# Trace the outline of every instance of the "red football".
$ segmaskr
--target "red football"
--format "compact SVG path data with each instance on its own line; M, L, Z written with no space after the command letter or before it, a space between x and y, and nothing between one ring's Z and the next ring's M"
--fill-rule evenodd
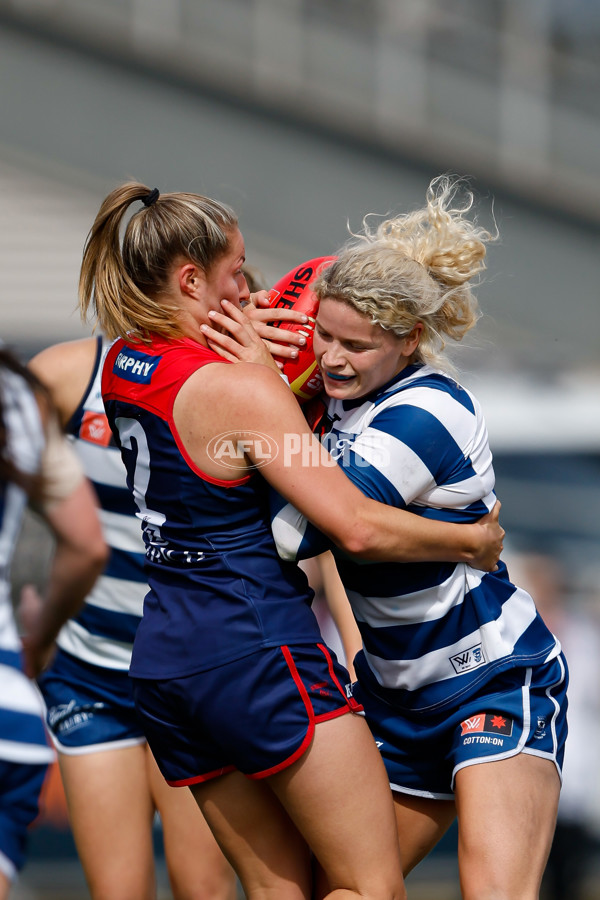
M315 278L319 268L324 264L335 260L336 256L324 256L309 260L296 267L276 282L269 294L271 307L284 307L297 310L306 314L309 318L308 323L272 322L273 325L282 329L297 331L306 336L306 344L300 348L296 359L281 359L284 373L287 377L291 387L301 403L321 392L323 384L321 373L317 366L312 348L315 319L318 309L319 301L309 286Z

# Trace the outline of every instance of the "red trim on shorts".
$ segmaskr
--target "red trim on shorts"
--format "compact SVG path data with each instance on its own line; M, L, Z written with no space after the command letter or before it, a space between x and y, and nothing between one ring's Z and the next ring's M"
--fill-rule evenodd
M288 665L293 679L303 700L308 716L309 722L306 734L300 745L293 754L280 763L266 770L248 775L249 778L257 780L270 776L288 767L298 759L305 753L313 739L315 726L315 717L311 702L303 682L299 675L290 650L288 646L281 646L280 648Z
M348 697L344 689L335 673L331 653L325 644L318 644L319 649L323 652L328 662L328 667L332 681L336 684L350 712L362 712L365 708L355 700L353 696ZM317 721L323 721L327 718L331 718L344 713L342 711L331 714L324 714L324 716L318 717Z
M231 772L236 771L236 767L232 765L230 766L226 766L205 774L189 778L178 780L173 780L165 779L170 786L175 787L183 787L201 783Z

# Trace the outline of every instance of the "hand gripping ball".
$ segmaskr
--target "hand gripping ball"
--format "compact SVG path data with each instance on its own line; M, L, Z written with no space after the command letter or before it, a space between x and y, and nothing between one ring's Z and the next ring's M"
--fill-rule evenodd
M296 331L305 336L306 344L302 347L298 347L298 356L294 359L279 359L283 364L283 372L287 377L291 388L301 404L322 391L323 381L314 356L313 347L313 338L315 321L318 309L319 301L309 286L323 265L336 259L336 256L323 256L306 261L278 280L269 293L270 305L275 308L285 307L305 313L309 320L306 324L287 322L272 322L273 325L282 329Z

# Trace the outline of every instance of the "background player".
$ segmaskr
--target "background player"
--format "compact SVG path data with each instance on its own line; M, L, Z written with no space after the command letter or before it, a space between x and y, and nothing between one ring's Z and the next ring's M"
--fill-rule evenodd
M105 563L107 552L98 518L95 499L77 461L64 440L42 387L5 347L0 347L0 896L5 900L12 881L24 863L28 826L37 815L39 794L49 764L55 757L45 731L40 699L26 675L36 676L46 664L60 625L77 609ZM11 601L10 567L27 500L48 525L56 541L42 599L31 585L24 588L19 609L25 631L22 653Z
M190 793L169 787L158 770L135 712L128 673L134 634L140 619L147 586L143 570L144 548L132 498L126 486L124 466L108 426L100 391L101 366L108 344L99 337L57 344L36 355L28 365L49 388L64 427L100 500L102 526L111 551L109 563L79 613L64 625L57 639L58 649L52 665L38 680L46 702L48 723L55 740L73 835L92 898L153 900L156 894L153 833L154 813L160 814L167 869L175 900L235 900L236 879Z

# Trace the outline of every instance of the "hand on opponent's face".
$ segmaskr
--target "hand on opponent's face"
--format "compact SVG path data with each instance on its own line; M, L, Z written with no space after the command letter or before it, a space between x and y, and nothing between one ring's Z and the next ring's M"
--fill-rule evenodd
M211 324L201 324L201 330L210 348L224 358L232 362L253 362L269 366L279 371L280 367L274 359L266 340L259 333L251 316L244 310L237 307L224 298L221 302L222 312L212 310L208 313ZM260 323L262 332L270 326Z

